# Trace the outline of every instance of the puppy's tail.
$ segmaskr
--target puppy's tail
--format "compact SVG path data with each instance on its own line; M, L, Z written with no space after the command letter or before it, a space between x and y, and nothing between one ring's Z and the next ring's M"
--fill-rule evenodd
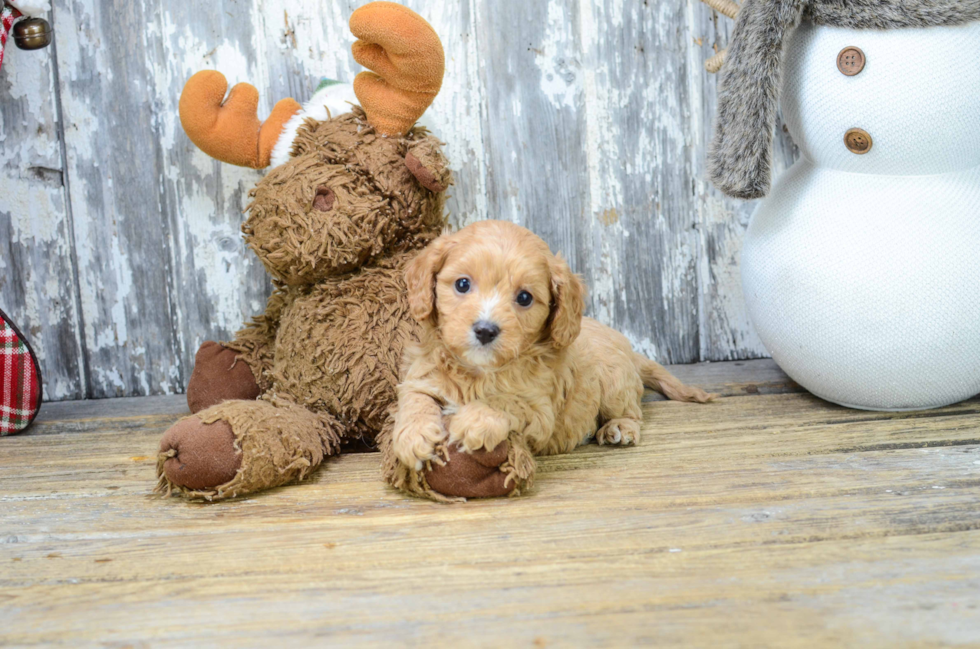
M662 366L638 353L634 352L634 362L640 374L644 385L661 393L669 399L673 400L689 402L706 403L714 400L717 395L705 393L702 389L686 385L671 374Z

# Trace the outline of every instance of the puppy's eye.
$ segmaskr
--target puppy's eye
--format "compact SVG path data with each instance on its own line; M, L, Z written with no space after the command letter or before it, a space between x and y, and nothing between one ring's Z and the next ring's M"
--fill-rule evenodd
M457 279L454 286L457 293L464 294L470 291L471 286L469 278L462 277L462 278Z
M523 307L529 307L533 302L533 296L527 291L522 291L517 294L516 300L517 304Z

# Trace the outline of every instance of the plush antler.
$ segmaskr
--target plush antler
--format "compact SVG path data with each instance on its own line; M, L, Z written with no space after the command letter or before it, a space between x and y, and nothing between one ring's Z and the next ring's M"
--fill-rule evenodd
M354 90L369 121L378 131L386 135L401 135L408 131L433 101L441 87L444 72L445 56L441 41L432 27L414 11L395 3L378 1L365 5L353 12L350 19L350 30L359 40L352 45L354 60L373 71L359 73L354 81Z
M279 101L266 121L262 124L257 117L258 92L251 84L241 83L233 87L225 100L228 84L223 74L212 70L197 72L186 83L179 102L179 110L182 126L193 143L210 156L235 165L261 169L269 165L272 150L286 123L302 107L290 97Z
M731 0L701 0L714 10L734 20L741 8ZM708 59L704 64L706 71L713 74L718 72L724 63L726 56L727 50L723 49Z

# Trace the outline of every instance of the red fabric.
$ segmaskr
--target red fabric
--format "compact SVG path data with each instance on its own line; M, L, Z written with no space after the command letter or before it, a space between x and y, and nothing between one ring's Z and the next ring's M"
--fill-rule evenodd
M0 437L23 431L35 418L40 407L42 398L41 380L36 360L27 343L0 310Z
M21 12L0 0L0 4L3 8L0 8L0 66L2 66L6 44L9 32L17 18L22 16Z

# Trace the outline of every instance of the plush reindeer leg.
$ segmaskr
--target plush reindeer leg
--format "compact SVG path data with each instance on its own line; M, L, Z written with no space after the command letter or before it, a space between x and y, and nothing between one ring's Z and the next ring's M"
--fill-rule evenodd
M338 452L340 424L327 413L315 413L284 398L274 396L254 401L226 401L177 422L163 435L157 467L159 482L157 490L168 494L176 492L193 499L218 500L240 496L303 479L322 463L324 458Z
M188 383L186 394L188 406L191 412L195 414L213 405L230 400L254 400L260 395L261 391L250 365L240 358L238 352L220 343L212 341L205 341L196 353L194 368Z

